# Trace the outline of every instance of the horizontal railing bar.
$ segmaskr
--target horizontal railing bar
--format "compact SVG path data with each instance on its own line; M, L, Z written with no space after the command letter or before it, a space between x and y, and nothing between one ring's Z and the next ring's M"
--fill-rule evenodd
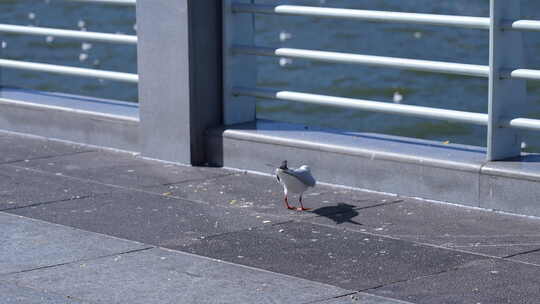
M234 3L232 7L234 12L245 13L279 14L286 15L308 16L334 18L352 19L376 22L387 22L408 23L469 28L478 29L489 29L490 21L488 17L459 16L451 15L426 14L367 10L333 8L287 5L260 5L252 4Z
M84 77L97 78L133 83L138 83L138 75L129 73L118 72L90 69L48 64L27 62L21 61L0 59L0 67L25 70L46 72L58 74L71 75Z
M512 21L511 27L512 29L517 30L536 31L540 31L540 21L534 20L518 20L513 22Z
M233 94L238 95L272 99L293 101L324 106L328 106L385 113L442 120L480 125L486 126L488 122L488 115L483 113L479 113L459 111L419 106L398 104L365 100L331 96L287 91L283 91L268 89L255 88L233 87Z
M516 118L509 121L507 126L505 127L508 127L526 130L531 130L540 131L540 120L535 119L521 118Z
M518 79L537 80L540 80L540 70L524 69L517 69L510 72L510 76L513 78Z
M270 48L251 46L243 46L237 45L233 47L233 51L237 53L264 56L273 56L295 58L341 63L360 64L382 67L387 67L419 71L441 73L471 76L484 77L489 77L489 66L434 61L388 57L356 54L299 49L285 48Z
M0 24L0 32L16 34L38 35L43 36L48 36L77 39L88 41L92 41L116 43L137 44L137 36L131 35L115 34L80 31L49 28L29 26L24 26L4 24Z
M66 0L69 2L86 2L100 4L123 5L130 6L135 6L136 4L136 0Z

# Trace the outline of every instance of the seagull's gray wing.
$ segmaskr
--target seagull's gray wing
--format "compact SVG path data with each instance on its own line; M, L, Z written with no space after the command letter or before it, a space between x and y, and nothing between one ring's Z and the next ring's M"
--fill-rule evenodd
M316 183L316 182L309 169L302 168L299 168L295 169L291 169L287 171L289 173L299 179L301 182L310 187L314 187Z

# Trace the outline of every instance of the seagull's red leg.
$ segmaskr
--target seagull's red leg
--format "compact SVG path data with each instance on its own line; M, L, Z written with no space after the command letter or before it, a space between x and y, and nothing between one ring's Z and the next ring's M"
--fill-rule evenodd
M292 207L289 205L287 195L284 196L285 207L288 209L289 209L291 210L296 208Z
M312 209L310 208L304 208L304 207L302 203L302 195L300 195L299 198L300 205L301 207L296 209L299 211L308 211Z

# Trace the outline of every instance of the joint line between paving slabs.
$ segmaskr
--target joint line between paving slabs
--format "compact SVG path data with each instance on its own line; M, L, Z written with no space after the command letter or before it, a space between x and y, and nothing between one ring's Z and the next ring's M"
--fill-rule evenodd
M51 155L38 157L9 161L0 163L0 167L2 165L10 165L19 163L23 162L23 163L31 161L42 160L54 158L59 157L71 156L81 154L93 152L96 152L96 150L84 150L86 151L81 151L71 152L63 154Z
M193 182L208 181L218 180L219 179L235 175L238 173L227 173L229 174L225 174L208 178L202 178L187 180L183 181L173 182L168 183L160 184L160 186L164 186L181 185L187 183Z
M303 304L311 304L322 303L333 300L338 299L344 298L345 297L354 295L358 293L359 292L354 291L352 292L351 292L344 294L331 297L322 299L314 300L308 302L300 303Z
M128 254L140 252L156 248L156 246L149 246L147 247L130 250L123 252L116 253L90 258L85 258L73 261L43 266L38 267L29 269L2 274L0 276L7 276L12 275L34 271L51 268L83 262L87 262L109 257Z
M412 278L394 281L372 287L367 288L360 290L358 290L358 293L363 292L368 294L370 290L371 291L386 287L397 284L406 283L421 279L437 276L445 273L452 272L459 270L462 267L458 265L458 266L451 267L451 268L428 274L419 276Z
M294 220L289 220L281 222L273 223L271 225L267 225L263 224L258 226L254 226L243 229L232 231L223 232L223 233L214 234L207 236L203 236L199 237L199 240L205 240L212 239L231 234L242 232L251 231L255 228L258 228L266 226L275 226L287 224L295 222ZM166 248L168 247L162 246Z
M384 202L379 204L362 207L352 208L355 210L362 210L379 207L383 206L387 206L400 203L404 201L403 199L399 199L397 200L396 200L388 202Z
M503 259L506 259L521 255L523 255L531 253L539 252L540 250L540 248L538 248L536 249L530 250L509 255L508 256L504 256Z
M8 208L4 209L0 209L0 212L7 212L20 209L35 207L43 205L51 204L69 201L73 201L92 197L96 197L96 196L108 194L109 193L104 193L100 194L90 195L81 196L77 196L69 198L63 199L44 202L33 203L33 204L22 206Z

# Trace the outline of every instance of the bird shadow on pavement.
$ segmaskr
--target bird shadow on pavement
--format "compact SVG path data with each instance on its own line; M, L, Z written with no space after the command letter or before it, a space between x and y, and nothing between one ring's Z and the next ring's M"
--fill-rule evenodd
M335 222L336 224L349 223L357 225L362 225L362 224L352 219L360 214L354 209L358 206L351 205L344 203L338 203L337 205L331 206L327 206L315 209L310 211L310 212L318 215L319 216L328 218Z

